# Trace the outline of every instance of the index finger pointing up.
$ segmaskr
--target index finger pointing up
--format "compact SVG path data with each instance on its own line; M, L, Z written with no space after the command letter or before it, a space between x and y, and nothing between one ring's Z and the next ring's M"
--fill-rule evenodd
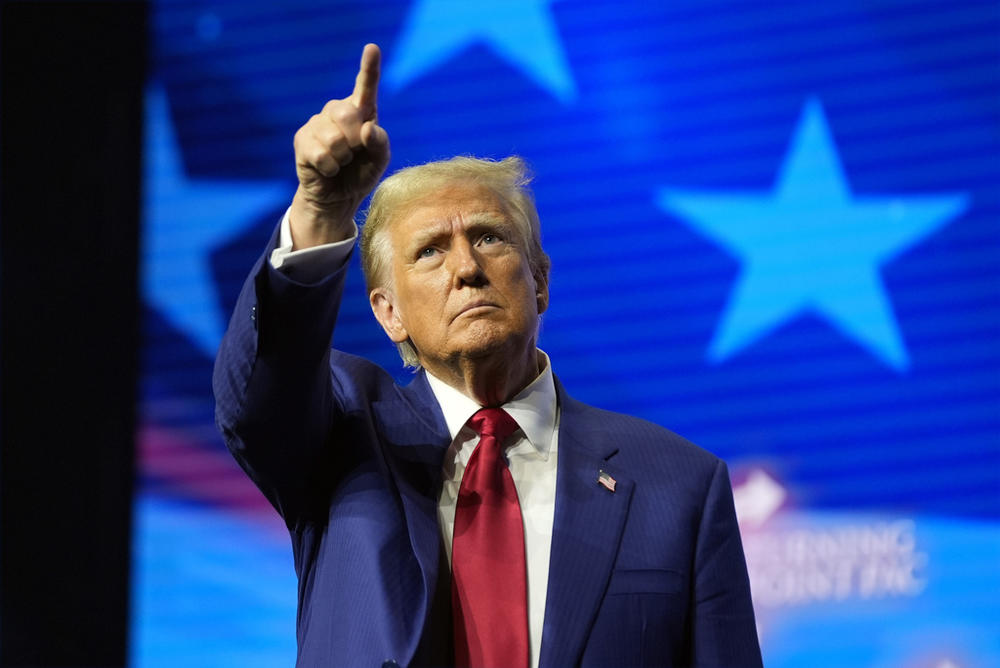
M370 43L364 47L360 65L351 99L355 106L371 119L375 119L377 103L377 89L379 80L381 53L378 46Z

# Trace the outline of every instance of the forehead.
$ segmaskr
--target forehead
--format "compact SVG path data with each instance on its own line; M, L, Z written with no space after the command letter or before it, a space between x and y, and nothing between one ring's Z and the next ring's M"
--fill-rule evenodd
M457 221L468 223L486 220L508 221L510 216L500 197L490 187L470 182L453 182L434 188L406 203L395 217L392 226L394 231L405 232L407 236L426 228L448 226Z

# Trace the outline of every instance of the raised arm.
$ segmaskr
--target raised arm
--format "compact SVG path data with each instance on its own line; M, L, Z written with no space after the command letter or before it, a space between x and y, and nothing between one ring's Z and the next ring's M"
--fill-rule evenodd
M218 425L232 454L292 527L321 510L339 471L349 465L350 453L330 445L342 437L344 408L332 386L329 360L331 341L347 269L346 259L317 282L302 282L270 262L270 253L277 245L277 233L245 282L217 357L213 381ZM354 231L352 216L382 175L390 155L386 131L376 124L376 99L380 54L377 45L366 45L353 91L348 98L330 101L295 134L295 151L299 185L288 217L295 247L305 248L350 238Z

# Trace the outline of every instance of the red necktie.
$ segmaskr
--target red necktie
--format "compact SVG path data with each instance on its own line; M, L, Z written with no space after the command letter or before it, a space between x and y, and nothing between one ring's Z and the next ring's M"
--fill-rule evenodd
M486 408L477 412L468 423L481 437L469 460L461 482L456 509L452 556L452 596L454 621L455 665L459 668L527 668L530 661L528 634L526 569L523 524L515 486L503 455L502 442L518 428L516 422L501 408Z

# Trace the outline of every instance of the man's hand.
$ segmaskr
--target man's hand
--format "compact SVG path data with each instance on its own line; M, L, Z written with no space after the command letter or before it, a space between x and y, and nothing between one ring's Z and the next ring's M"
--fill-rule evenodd
M364 198L374 189L389 161L389 142L387 132L377 124L377 94L381 54L377 45L366 44L353 91L346 99L328 101L322 110L297 131L294 140L296 167L299 183L291 208L290 221L294 249L301 249L345 239L351 235L353 217Z

